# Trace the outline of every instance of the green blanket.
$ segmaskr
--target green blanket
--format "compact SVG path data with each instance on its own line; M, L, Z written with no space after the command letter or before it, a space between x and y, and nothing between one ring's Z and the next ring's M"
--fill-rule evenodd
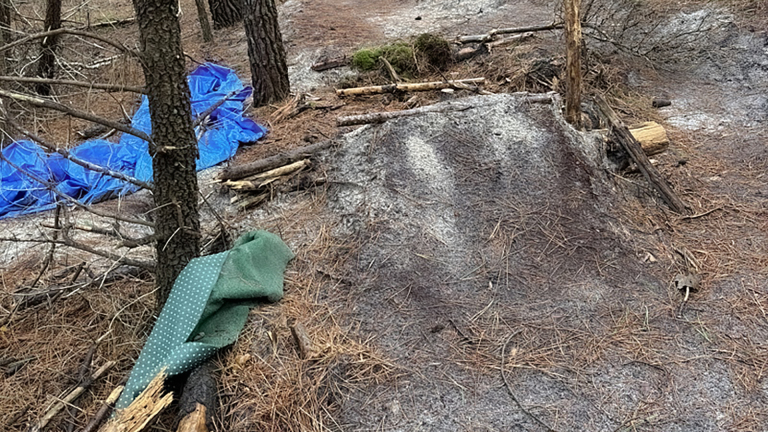
M290 250L276 235L263 231L253 231L239 238L230 251L194 259L187 265L178 277L134 368L123 392L116 405L118 409L126 408L165 366L168 375L179 374L193 369L211 356L219 349L234 342L245 324L250 308L260 300L279 301L283 294L283 275L286 264L295 256Z

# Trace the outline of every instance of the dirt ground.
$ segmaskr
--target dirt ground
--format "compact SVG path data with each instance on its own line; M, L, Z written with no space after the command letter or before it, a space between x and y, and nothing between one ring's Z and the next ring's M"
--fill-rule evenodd
M667 128L673 145L653 160L692 210L687 216L670 213L637 173L610 170L599 137L572 131L549 104L528 104L508 95L474 96L463 90L456 101L474 105L467 111L426 115L360 128L335 128L335 118L345 114L405 108L405 99L376 96L339 100L332 90L341 78L354 74L348 67L317 74L308 67L319 58L431 30L449 38L493 28L552 23L554 6L543 0L400 1L288 0L279 7L293 89L344 107L331 111L311 110L289 120L271 123L276 106L250 111L272 130L262 142L243 148L231 164L239 164L334 136L340 144L313 161L327 178L326 186L279 196L262 206L244 213L231 204L229 193L213 182L219 168L201 174L201 184L210 206L203 206L205 233L214 234L220 214L233 235L261 227L280 234L297 255L286 273L286 296L281 302L255 309L238 343L217 357L221 372L219 430L630 431L763 431L768 429L768 249L768 128L768 37L764 7L732 2L727 25L689 64L667 68L610 52L586 75L593 91L604 92L628 123L655 119ZM84 285L40 304L24 307L7 322L21 289L34 284L49 248L3 243L0 358L23 361L0 381L0 422L6 430L25 430L76 382L77 371L91 345L98 344L93 363L118 362L73 409L53 420L51 431L83 426L109 392L125 378L152 324L152 277L134 272L106 282L85 283L112 265L79 252L56 248L53 262L36 287ZM444 74L454 79L485 75L493 93L550 89L525 79L534 58L561 58L559 33L549 31L524 44L455 66ZM183 43L190 65L211 60L233 68L247 81L249 74L243 29L216 30L214 44L202 44L192 0L182 0ZM108 96L74 92L59 96L115 119L136 105L134 94ZM71 2L71 21L118 19L132 15L129 0L101 0L89 3ZM36 111L23 117L55 140L74 143L84 124ZM118 61L90 71L92 79L141 85L141 70ZM39 237L51 214L0 221L2 235ZM691 272L701 275L699 288L679 315L682 297L673 284L676 275ZM296 321L305 326L314 346L309 358L300 358L288 327ZM145 212L151 197L139 194L124 201L103 204L131 212ZM137 40L135 26L103 31L131 46ZM94 47L80 46L71 61L93 61ZM723 5L690 1L680 7L688 12ZM659 110L649 107L652 97L667 97L673 104ZM152 425L153 430L172 430L172 413ZM80 262L87 262L87 277L72 278ZM419 104L436 103L438 96L423 94ZM115 247L93 236L83 238L98 246ZM145 257L150 248L130 252Z

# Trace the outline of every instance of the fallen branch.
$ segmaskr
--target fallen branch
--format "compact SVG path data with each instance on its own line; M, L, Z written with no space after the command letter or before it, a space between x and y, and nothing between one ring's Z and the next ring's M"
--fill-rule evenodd
M335 68L346 66L349 62L345 55L343 57L326 60L317 62L312 65L311 69L318 72Z
M88 424L83 428L81 432L95 432L100 424L112 409L123 390L125 386L121 385L112 391L108 397Z
M534 36L534 32L525 32L527 33L520 34L494 41L486 43L487 46L490 50L521 41L528 39Z
M222 105L229 99L236 95L240 91L232 91L226 95L221 99L215 103L210 107L201 113L196 118L193 123L193 127L196 127L203 123L208 116Z
M19 101L28 103L35 106L51 109L68 114L74 117L105 125L106 126L133 135L146 141L152 143L151 137L144 132L122 123L109 120L87 113L76 110L59 103L19 93L0 90L0 97L5 97Z
M399 83L380 86L374 86L343 89L336 89L337 96L366 95L388 93L392 93L400 91L404 92L437 90L447 88L456 88L456 83L465 84L474 84L481 85L485 83L485 78L474 78L468 79L445 81L405 84Z
M235 180L245 178L259 173L295 162L309 157L315 153L332 147L338 144L335 140L328 140L282 153L246 164L227 168L219 176L219 180Z
M99 83L91 83L80 81L56 79L38 78L32 77L0 76L0 81L30 83L56 84L61 85L66 85L94 89L118 92L132 92L136 93L147 94L147 89L139 87L118 85Z
M99 250L67 238L63 240L43 239L21 239L13 237L0 237L0 241L14 242L31 243L57 244L77 249L96 255L127 265L137 267L154 273L155 266L152 262L139 261L106 251Z
M309 165L309 159L304 159L281 167L260 173L248 178L248 180L238 180L240 181L229 180L222 183L225 186L236 191L255 190L259 190L266 186L277 178L300 170Z
M39 432L44 429L47 424L66 406L70 404L84 393L88 387L106 373L110 368L117 363L113 361L108 361L83 383L77 387L61 400L56 402L46 413L36 425L31 428L31 432Z
M375 123L381 123L396 118L416 115L428 113L462 111L476 107L473 105L468 105L463 102L451 103L432 105L406 110L387 112L380 112L358 115L339 117L337 120L337 126L348 126ZM518 95L523 97L526 102L533 103L551 103L553 96L551 93L539 94L529 94L525 93Z
M457 42L462 44L467 43L484 43L492 40L496 35L535 32L559 29L564 27L564 23L554 23L549 25L526 27L508 28L494 29L485 34L479 35L461 36L457 38Z
M400 83L401 81L400 77L399 76L392 65L391 64L386 58L385 56L380 56L380 58L383 62L394 83Z
M647 181L658 191L662 198L673 211L683 215L686 211L686 205L676 194L668 183L661 175L651 163L640 145L617 115L600 94L594 99L600 115L610 127L614 136L617 140L627 152L643 174Z
M130 18L113 20L111 20L92 24L88 27L90 28L113 27L123 26L134 23L136 20L135 16Z

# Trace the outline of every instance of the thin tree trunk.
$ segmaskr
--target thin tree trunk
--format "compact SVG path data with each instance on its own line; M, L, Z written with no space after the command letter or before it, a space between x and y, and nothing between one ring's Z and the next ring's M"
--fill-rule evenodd
M38 63L37 77L52 79L55 74L55 53L58 43L59 35L53 35L43 39L41 45L41 57ZM49 31L61 28L61 0L47 0L46 14L44 22L44 31ZM37 93L44 96L50 95L51 91L51 87L49 83L41 83L36 86Z
M208 18L207 12L205 6L204 0L195 0L199 20L200 24L204 42L212 42L213 38L210 25Z
M580 12L579 12L581 0L564 0L565 16L566 58L566 97L565 118L567 122L577 129L581 129L581 112L580 108L581 92L581 62L580 53L582 36L580 18Z
M198 155L197 143L193 128L190 104L190 93L186 80L185 63L180 40L180 25L177 17L178 0L134 0L139 25L143 64L151 118L153 144L149 149L153 157L155 214L156 218L155 226L157 260L156 275L158 310L164 305L176 277L191 259L199 255L200 227L198 209L198 186L195 168L195 161Z
M209 0L209 4L211 12L212 19L214 23L214 28L218 29L235 25L243 20L243 15L242 11L243 5L243 0Z
M262 106L289 96L290 87L285 53L281 34L278 23L278 15L274 0L244 0L244 22L248 45L248 52L254 92L253 99L255 107Z
M11 43L12 35L11 31L12 17L10 0L0 0L0 46L4 46ZM0 120L0 146L4 146L9 140L7 133L2 133L2 131L8 132L9 130L8 126L4 120ZM8 53L4 52L0 52L0 74L5 75L8 73L9 67L7 60ZM6 86L2 83L0 83L0 90Z

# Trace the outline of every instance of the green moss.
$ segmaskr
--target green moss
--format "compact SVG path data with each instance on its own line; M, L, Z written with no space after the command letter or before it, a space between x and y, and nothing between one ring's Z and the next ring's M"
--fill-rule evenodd
M450 45L446 40L439 36L429 33L425 33L418 36L414 43L416 51L428 64L440 70L445 70L452 60L452 55Z
M364 71L374 70L377 66L378 60L381 54L381 50L377 48L371 49L362 49L354 53L352 59L352 65L358 69Z
M377 47L360 49L352 55L352 65L356 68L363 71L368 71L373 70L380 66L379 60L381 56L387 59L398 74L409 74L416 71L413 49L410 45L404 42L395 42L395 43L384 45Z

